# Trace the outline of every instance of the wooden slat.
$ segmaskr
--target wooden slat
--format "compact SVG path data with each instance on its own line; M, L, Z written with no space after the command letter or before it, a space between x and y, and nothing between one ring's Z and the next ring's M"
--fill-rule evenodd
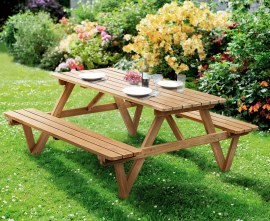
M75 136L68 134L65 133L55 128L39 122L14 111L9 117L10 117L23 124L41 131L47 133L45 134L50 135L62 140L63 140L72 144L80 147L86 150L96 154L99 154L112 159L112 160L121 159L122 157L118 154L109 150L103 148L97 145L95 145Z
M51 126L68 134L71 134L77 137L81 138L94 144L110 150L124 156L130 157L134 154L133 153L127 150L120 148L116 145L114 145L109 142L104 142L101 137L99 138L95 137L95 133L91 133L94 135L86 134L82 133L80 129L75 129L72 127L67 127L64 125L56 123L54 118L49 117L51 119L46 119L45 117L44 119L44 115L48 115L41 112L42 114L39 113L35 111L31 111L25 110L26 111L21 111L19 112L25 115L25 116L30 117L38 121ZM49 116L45 116L46 117L48 117Z
M200 99L201 102L202 100L204 104L211 104L224 103L225 101L225 99L209 94L204 93L202 92L196 91L189 89L186 88L184 92L185 93L180 93L182 97L183 95L185 98L187 94L187 98L192 100L195 99L195 100ZM112 68L107 68L105 69L99 69L91 70L94 72L95 70L98 71L111 71L115 73L116 74L120 74L122 75L126 72ZM161 91L163 91L169 94L178 95L179 95L179 93L172 90L169 90L161 88ZM154 85L150 82L150 85Z
M79 131L81 133L89 136L95 138L99 139L105 142L114 146L116 146L129 151L136 155L141 152L140 151L140 150L136 148L126 144L109 138L101 135L97 133L91 131L85 128L82 128L78 126L62 120L57 118L55 118L52 120L60 125L64 126L73 130ZM43 113L43 112L33 109L26 109L33 113L37 114L37 115L41 116L46 119L50 119L51 117L52 116ZM114 147L111 148L114 149Z
M216 142L222 140L224 140L228 138L228 136L227 132L219 132L211 134L210 134L192 138L187 139L179 141L168 143L156 145L150 147L146 147L142 148L142 153L139 158L141 157L145 157L159 154L178 150L191 147L205 144L209 144L211 142Z
M112 96L116 96L121 98L132 102L150 107L163 111L172 110L172 107L168 107L167 105L160 104L160 103L149 100L144 100L129 96L122 92L122 88L116 87L110 88L110 85L104 86L105 85L100 85L100 83L90 83L86 81L65 75L66 74L55 73L51 76L53 76L59 79L83 86L87 88L91 88L107 94L111 94ZM111 79L107 80L110 81L110 80Z
M61 118L75 116L88 114L92 113L96 113L108 111L119 109L118 108L116 104L117 103L112 103L108 104L103 104L92 107L89 111L87 108L87 107L80 108L76 108L64 110L62 111L60 116L58 117ZM126 109L131 107L138 106L136 104L128 102L125 102ZM46 112L49 114L51 114L51 112Z
M186 108L191 107L197 105L201 105L197 103L199 102L193 102L193 105L192 102L190 100L186 100L179 98L180 100L177 101L177 99L169 99L167 98L165 93L163 93L156 97L152 97L151 100L153 102L160 103L160 104L168 106L168 108L173 109L179 109L179 107L185 106ZM97 84L104 87L105 88L115 89L120 91L122 94L122 89L127 86L131 86L126 82L122 80L123 76L120 77L122 78L112 75L114 76L109 75L109 80L100 82L98 83ZM63 74L80 80L79 74L67 72L66 72ZM104 70L102 71L108 75L109 73L106 72L106 69L102 69ZM95 73L95 70L91 71L88 71L88 73L91 72ZM147 103L150 100L146 100Z
M155 98L151 98L151 100L156 100L163 99L165 98L171 102L178 104L174 109L179 109L179 105L182 105L184 109L185 108L199 106L207 104L211 104L211 103L208 98L207 100L203 97L201 96L199 97L195 95L194 97L192 93L185 94L188 92L180 93L179 93L173 90L170 90L159 87L159 91L161 92L159 96ZM106 73L110 76L110 79L115 79L116 82L124 82L119 80L122 79L124 75L123 74L116 71L115 72L109 69L100 69L101 72L102 71ZM150 82L150 87L154 89L154 84ZM98 71L99 69L94 69L96 70L92 70L92 72ZM214 102L217 103L219 102Z
M130 153L126 155L128 156L122 155L111 150L107 149L106 150L107 146L113 146L108 143L106 144L106 148L90 142L90 141L84 139L75 135L74 136L76 130L73 128L72 133L74 134L69 134L60 130L59 129L45 123L36 121L30 117L25 115L27 111L23 110L23 111L7 113L5 115L21 123L47 133L48 134L62 140L64 140L72 144L80 147L95 154L105 156L108 160L109 158L112 160L120 159L124 157L130 157ZM53 118L52 116L45 114L47 116ZM55 118L59 121L61 119ZM84 135L80 134L80 136L86 136ZM47 121L50 123L51 125L51 121ZM71 123L70 126L74 126ZM89 135L88 138L89 140Z
M216 142L230 138L230 137L226 131L221 131L223 132L212 133L214 134L209 134L197 137L190 138L183 140L168 143L160 144L152 146L143 147L142 150L141 154L135 157L127 159L118 160L113 162L107 161L103 164L106 165L111 165L116 163L117 162L122 163L127 161L132 160L144 159L150 156L153 156L165 153L179 150L189 148L196 146L208 144L211 142Z
M252 130L256 130L258 127L255 125L251 124L241 121L228 117L214 113L211 113L211 117L215 126L216 127L223 130L227 130L227 131L235 134L239 134L252 131ZM201 116L200 115L198 111L191 111L193 112L180 113L179 115L186 118L197 121L198 122L202 122Z

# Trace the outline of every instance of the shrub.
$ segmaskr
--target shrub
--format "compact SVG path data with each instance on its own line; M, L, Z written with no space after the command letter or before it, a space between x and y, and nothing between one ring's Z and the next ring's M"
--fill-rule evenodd
M166 3L173 1L171 0L139 0L135 1L125 0L102 0L98 1L93 4L87 3L80 4L77 8L73 10L73 14L76 20L76 21L80 22L87 19L91 21L96 21L100 24L105 25L112 32L118 35L125 34L137 34L136 26L140 21L143 18L150 13L156 13L157 10Z
M139 34L133 38L133 42L123 48L126 52L135 54L133 56L134 59L146 59L151 72L161 73L166 77L174 77L176 73L184 72L195 68L197 74L197 68L201 62L206 58L208 43L211 36L211 32L218 28L225 28L228 22L227 20L228 14L221 12L216 14L211 12L205 3L201 3L200 7L196 7L191 1L185 1L183 6L179 6L175 3L167 4L154 15L147 15L145 19L143 19L137 27ZM139 68L143 66L143 62L139 62ZM131 36L126 36L127 41Z
M62 51L57 47L50 47L43 55L40 64L40 68L47 70L55 70L59 63L62 63L60 62L64 61L65 53Z
M55 18L60 19L64 16L65 16L65 13L62 6L57 2L54 0L30 0L25 8L33 12L37 12L42 11L49 13L51 16L51 17Z
M94 22L84 21L79 25L74 26L74 33L70 34L60 42L59 49L74 58L81 59L88 69L111 66L117 62L122 56L119 52L121 48L119 45L119 38L111 34L107 31L105 26L100 26Z
M30 12L27 12L22 14L21 13L11 17L6 23L2 35L4 41L8 46L14 56L14 59L24 64L31 65L39 65L43 55L50 47L57 45L63 35L59 25L54 24L48 13L41 12L34 14Z
M147 14L156 12L152 5L153 0L147 1L143 0L139 0L138 2L127 1L122 3L118 8L110 12L101 12L97 14L96 19L99 23L104 25L107 26L109 30L117 35L121 35L128 34L136 35L137 33L136 26Z
M79 4L77 8L73 9L71 9L72 14L75 20L79 23L85 20L94 21L95 21L95 17L94 13L93 4L87 3L88 2Z
M234 18L238 23L238 26L229 33L231 36L231 42L228 43L228 50L226 54L222 54L216 57L215 61L209 67L200 81L200 90L225 97L227 101L226 106L222 108L224 113L230 115L237 115L258 125L263 129L270 129L270 65L269 61L270 53L270 37L269 28L270 24L268 11L263 7L253 14L239 13L235 13Z

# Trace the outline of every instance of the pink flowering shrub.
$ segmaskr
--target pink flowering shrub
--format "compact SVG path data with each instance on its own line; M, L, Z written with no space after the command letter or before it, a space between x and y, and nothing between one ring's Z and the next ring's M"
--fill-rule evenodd
M122 56L121 51L121 47L119 44L119 37L115 36L108 32L106 27L99 25L95 22L85 21L81 22L81 24L74 25L69 19L63 18L60 21L62 25L66 28L66 32L68 35L60 42L59 49L65 52L70 57L76 57L80 58L83 64L89 69L111 66L117 62Z
M84 66L79 60L79 59L68 58L65 62L60 63L56 69L54 70L57 72L61 72L73 70L77 70L79 71L84 70Z

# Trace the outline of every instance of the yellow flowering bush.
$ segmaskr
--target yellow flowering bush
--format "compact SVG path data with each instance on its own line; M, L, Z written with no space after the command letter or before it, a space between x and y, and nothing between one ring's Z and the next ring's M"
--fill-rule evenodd
M145 58L150 68L150 72L156 72L161 70L170 69L170 72L174 72L178 73L186 71L191 67L198 66L198 63L206 58L206 51L205 46L208 44L206 36L214 30L220 29L221 30L227 27L229 22L228 20L229 14L225 12L212 13L206 3L202 3L197 6L192 1L185 1L181 6L174 2L166 4L158 10L157 14L149 14L137 25L138 35L133 37L131 42L122 49L126 52L133 54L133 59L139 60L138 64L138 68L142 67ZM126 40L130 40L130 36L126 36Z

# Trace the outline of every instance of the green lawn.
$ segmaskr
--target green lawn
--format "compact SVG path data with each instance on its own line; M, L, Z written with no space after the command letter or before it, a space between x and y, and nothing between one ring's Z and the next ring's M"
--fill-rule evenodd
M6 54L1 46L0 61L0 189L0 220L67 220L187 220L228 220L232 221L241 220L270 220L270 133L254 132L241 138L234 162L230 172L222 173L217 168L210 146L207 145L152 157L147 159L127 200L120 200L117 196L117 187L113 167L102 167L95 156L66 143L50 139L41 155L37 156L31 156L28 151L21 126L12 127L8 125L2 113L9 110L33 107L43 111L51 111L61 91L61 87L57 84L57 80L51 77L48 72L23 66L12 62L12 58ZM145 109L139 127L139 134L135 137L129 137L119 113L115 111L66 119L117 140L139 147L151 123L153 115L151 109ZM91 91L76 88L67 106L74 107L87 104L94 95ZM189 137L203 132L203 127L199 124L183 119L176 119L185 136ZM157 143L174 140L168 125L164 125L158 137ZM109 101L111 97L105 97L104 102ZM221 143L227 147L229 142Z

